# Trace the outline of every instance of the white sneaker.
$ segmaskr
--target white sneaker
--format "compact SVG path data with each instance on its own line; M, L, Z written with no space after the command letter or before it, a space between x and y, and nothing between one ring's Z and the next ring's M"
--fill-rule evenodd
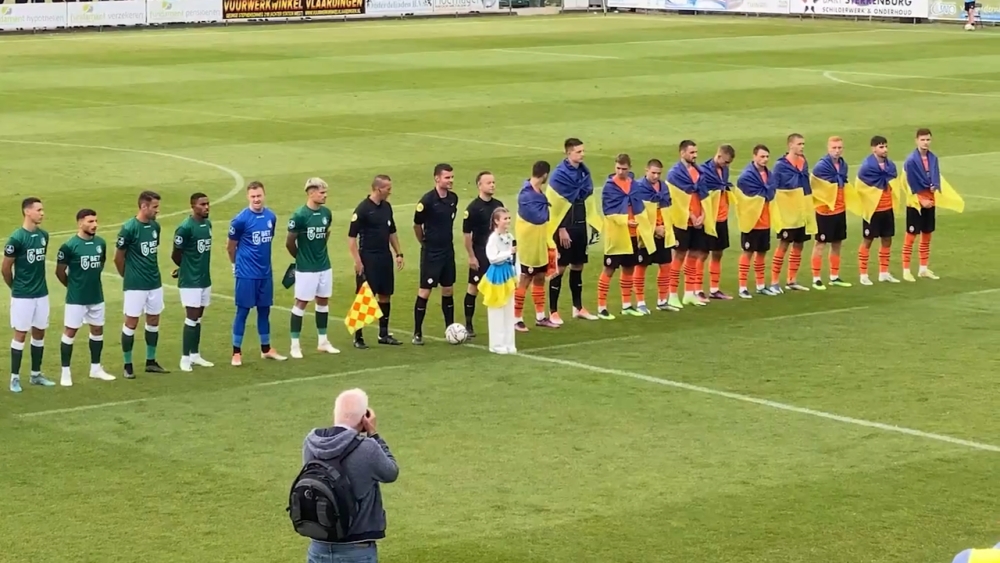
M916 280L911 271L907 269L903 271L903 280L909 282L915 282Z
M214 367L214 363L206 360L199 355L201 354L191 354L190 359L191 363L196 366L207 367Z
M102 367L99 366L95 369L92 368L89 377L93 379L97 379L103 381L113 381L117 378L112 375L107 373Z
M73 384L71 373L68 371L63 371L61 375L60 381L60 385L64 387L71 387Z
M918 273L918 277L925 278L933 280L941 279L934 272L926 268L920 268Z
M324 352L330 354L339 354L340 350L336 348L328 341L323 341L318 344L317 349L320 352Z
M184 372L193 372L192 363L190 357L186 356L182 356L180 363L180 370Z
M879 281L882 282L896 283L900 283L900 281L892 276L891 273L886 273L882 274L880 273L879 277Z
M297 344L293 343L290 348L289 354L291 358L298 359L302 359L303 357L301 346Z
M590 313L585 309L578 309L574 306L572 314L574 318L593 321L599 320L598 316Z
M870 278L869 275L865 274L861 275L859 281L861 285L866 286L871 286L874 284L873 283Z

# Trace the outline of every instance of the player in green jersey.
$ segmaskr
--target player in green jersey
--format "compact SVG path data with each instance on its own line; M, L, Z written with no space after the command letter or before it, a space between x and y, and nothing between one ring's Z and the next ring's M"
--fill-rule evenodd
M3 280L11 290L10 315L14 335L11 344L11 372L10 391L17 393L21 392L20 371L26 335L31 332L30 350L31 362L31 374L29 382L34 385L51 386L56 385L41 374L45 331L48 327L49 303L45 269L46 252L49 240L49 234L39 227L45 215L42 203L38 197L28 197L22 201L23 222L21 227L12 233L5 246L2 267Z
M98 227L96 210L82 209L77 214L78 232L60 247L57 256L56 277L66 288L64 316L64 331L61 339L60 352L62 368L60 386L72 386L71 361L75 336L84 323L89 325L89 346L91 359L90 378L111 382L115 377L105 372L101 364L103 345L103 329L105 322L105 302L103 290L102 275L107 258L107 246L103 238L96 235Z
M178 267L174 274L178 281L181 302L185 309L186 316L184 323L180 369L186 372L192 371L194 366L213 367L213 363L202 358L200 354L201 320L206 308L210 304L211 290L211 265L212 227L209 217L210 202L208 196L199 192L190 196L192 214L175 229L172 260Z
M132 354L139 317L145 313L145 342L147 347L145 371L149 373L170 373L157 363L156 358L160 315L164 307L162 282L158 262L158 250L161 228L156 220L161 198L156 192L144 191L138 197L138 211L135 217L123 224L117 238L114 260L117 271L123 278L124 300L124 324L122 329L121 344L124 360L124 377L132 380L135 376L132 361Z
M329 311L329 299L332 294L332 269L327 246L332 214L325 204L327 198L328 184L320 178L311 178L306 182L305 191L308 199L305 204L294 212L288 223L288 232L285 246L295 261L294 305L292 309L290 322L291 344L290 357L302 358L300 338L305 310L309 303L315 299L315 315L318 338L317 351L333 354L340 353L328 340L327 332Z

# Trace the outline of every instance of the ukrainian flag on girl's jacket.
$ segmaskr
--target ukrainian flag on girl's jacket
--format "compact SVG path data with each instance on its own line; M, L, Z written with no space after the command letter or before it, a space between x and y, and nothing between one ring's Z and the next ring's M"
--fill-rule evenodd
M525 181L517 199L517 218L515 226L516 239L518 243L517 252L519 260L523 265L534 268L538 268L547 265L549 261L548 253L549 243L554 242L548 231L550 215L550 205L545 195L535 190L529 181Z
M1000 544L998 544L991 549L968 549L961 552L954 558L952 563L1000 563Z
M635 230L637 237L643 241L647 248L655 248L652 227L645 212L645 206L640 193L632 189L634 175L631 172L626 180L620 180L613 174L609 176L602 190L602 209L604 217L603 227L600 231L605 255L625 255L633 253L630 230L628 224L630 218L638 224Z
M670 190L665 182L660 179L655 186L644 176L633 182L632 189L636 197L643 201L648 222L655 228L659 224L664 225L664 248L673 248L676 244L676 239L674 235L670 209L672 205Z
M765 182L752 160L741 173L737 180L737 190L732 191L737 201L736 208L739 228L742 233L749 233L759 221L763 213L765 205L769 205L774 198L774 189ZM767 177L771 177L770 171L765 166L765 173Z
M817 233L815 210L807 160L803 156L803 166L801 170L790 162L787 154L779 158L776 163L769 182L774 189L775 196L770 206L772 227L776 232L788 229L805 228L807 234L811 235Z
M903 190L907 197L906 202L908 206L918 210L923 209L916 194L929 190L933 192L935 206L961 213L964 211L965 203L961 197L941 174L938 157L929 150L927 156L927 165L926 169L918 149L915 149L904 162L904 174L902 178Z
M477 286L479 292L482 297L484 306L491 308L497 308L505 306L510 300L515 292L519 268L515 264L516 258L512 257L500 264L491 264ZM506 242L511 243L514 239L509 233L499 234L494 233L490 236L499 236Z
M546 197L550 204L550 220L548 228L548 236L554 246L554 234L574 203L584 200L586 208L587 223L596 230L600 230L602 223L599 210L592 196L594 191L593 180L589 170L585 164L581 163L574 168L565 158L550 175L546 192Z
M703 184L692 179L686 162L679 161L668 172L666 181L673 204L670 208L671 212L672 223L679 228L687 229L690 217L690 207L693 195L698 197L705 213L704 231L712 236L716 236L716 220L718 209L717 204L711 213L705 206L711 196Z
M814 168L810 177L810 185L815 203L833 209L836 205L838 190L843 189L848 183L848 166L842 157L837 160L836 167L831 155L826 155L819 160Z
M735 204L730 194L732 185L729 180L729 167L724 167L719 173L719 168L713 158L703 163L699 168L699 185L704 185L703 189L709 196L703 200L703 208L705 212L705 232L712 236L717 236L716 226L721 197L729 198L729 202ZM711 228L707 225L711 222Z
M871 154L862 163L859 168L857 177L853 186L849 185L845 188L845 205L850 212L861 217L866 221L870 221L885 190L891 190L891 195L893 199L893 206L897 212L901 212L905 205L906 196L903 192L902 180L898 179L898 172L895 163L886 158L884 169L880 166L875 155Z

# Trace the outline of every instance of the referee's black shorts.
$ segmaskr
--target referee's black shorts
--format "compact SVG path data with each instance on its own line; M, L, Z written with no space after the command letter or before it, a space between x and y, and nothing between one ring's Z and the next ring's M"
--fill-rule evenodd
M420 289L431 289L438 286L445 287L453 287L457 276L455 255L454 250L441 252L428 251L425 247L421 250L420 263Z
M376 295L391 296L394 292L394 274L395 270L393 257L387 253L368 255L362 254L361 259L364 270L362 276L356 276L356 290L360 288L362 283L367 281L372 291Z

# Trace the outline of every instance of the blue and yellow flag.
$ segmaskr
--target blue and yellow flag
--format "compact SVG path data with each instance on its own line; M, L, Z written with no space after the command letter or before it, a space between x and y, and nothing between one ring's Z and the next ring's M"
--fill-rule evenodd
M848 185L845 189L845 205L850 212L862 218L866 221L870 221L885 191L890 189L894 210L901 213L905 206L906 196L903 190L902 180L898 178L897 166L890 159L886 158L884 169L879 163L874 154L870 154L862 163L859 168L857 177L853 185Z
M838 191L846 186L848 182L848 165L843 158L838 157L838 162L834 163L833 158L828 154L819 160L814 168L810 177L810 185L816 206L823 205L831 209L836 206Z
M669 170L667 177L667 184L671 198L674 202L670 209L673 224L682 229L688 228L692 199L697 197L705 214L705 218L703 227L706 233L716 237L716 223L715 219L718 211L718 201L716 197L714 210L710 213L707 207L712 202L707 202L711 196L704 184L691 178L687 163L680 161ZM701 175L699 170L699 181Z
M549 236L548 230L550 215L550 205L545 195L533 187L530 180L526 180L518 196L517 220L515 226L515 232L517 243L517 255L522 265L534 268L538 268L547 265L549 261L548 252L550 243L554 245L553 237Z
M1000 563L1000 544L991 549L967 549L961 552L954 558L952 563Z
M777 232L788 229L805 228L807 234L813 235L817 232L814 202L810 182L810 176L807 162L803 156L803 165L801 169L792 164L787 154L779 158L775 165L769 182L774 189L774 198L770 205L770 214L773 229Z
M908 206L918 210L922 209L917 194L926 191L933 191L935 206L960 213L964 212L965 204L963 199L941 174L938 157L929 150L927 154L927 164L925 168L922 156L916 148L904 162L903 189L907 196L906 202Z
M766 206L774 199L774 189L765 182L764 177L771 178L770 171L765 167L763 171L757 169L752 160L741 173L737 180L737 189L732 192L737 202L737 211L738 227L742 233L748 233L753 229L760 219Z
M706 161L699 168L699 176L698 183L702 188L703 193L707 193L707 197L703 198L702 205L705 212L705 232L713 237L717 237L717 220L722 197L730 197L730 189L732 185L729 181L729 167L719 167L714 158Z
M550 219L548 227L548 238L554 240L554 235L560 224L575 203L584 202L586 213L586 222L597 231L601 228L603 220L595 201L592 197L594 191L593 180L589 170L585 164L581 163L577 166L572 165L565 158L556 168L550 176L545 195L550 205Z
M642 200L645 206L647 220L654 229L658 224L662 223L664 234L664 248L673 248L676 244L676 238L673 229L671 214L672 201L670 191L665 182L661 180L654 183L644 176L632 183L632 190L636 197Z
M629 178L622 180L613 175L609 176L602 190L602 209L604 217L603 227L600 231L605 255L625 255L633 253L630 231L628 224L630 217L637 223L635 230L637 236L647 248L655 248L652 227L645 212L645 206L639 194L632 191L633 174L629 172Z

